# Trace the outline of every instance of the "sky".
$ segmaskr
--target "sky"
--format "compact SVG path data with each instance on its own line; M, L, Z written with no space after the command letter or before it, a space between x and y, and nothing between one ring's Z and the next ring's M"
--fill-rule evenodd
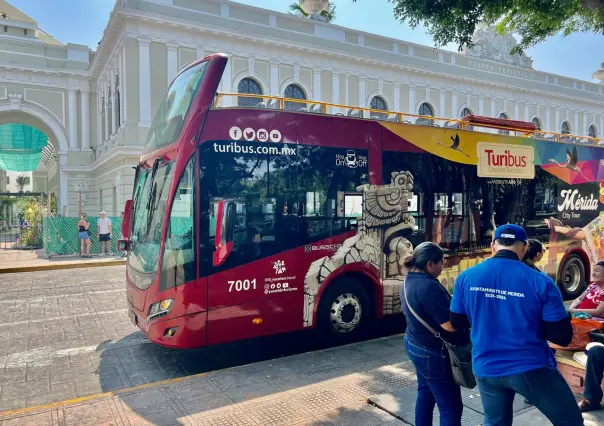
M62 42L68 42L87 45L95 49L102 36L115 0L9 0L10 3L35 19L43 30ZM591 77L604 61L604 36L592 34L575 34L568 37L554 37L526 51L527 55L533 59L533 65L535 69L587 81L593 81ZM428 46L434 46L433 41L423 28L410 29L407 24L402 24L394 19L392 5L385 0L363 0L355 4L350 0L333 0L337 14L334 23L341 26L381 35ZM238 2L286 13L289 6L294 0L234 0ZM447 50L457 50L455 46L446 46Z

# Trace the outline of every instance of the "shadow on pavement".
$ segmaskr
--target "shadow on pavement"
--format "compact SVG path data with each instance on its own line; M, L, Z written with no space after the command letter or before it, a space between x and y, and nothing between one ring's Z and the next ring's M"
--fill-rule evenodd
M135 423L143 419L153 424L183 424L182 417L189 416L202 425L210 417L225 424L290 424L302 415L314 418L333 405L332 418L324 421L317 417L317 424L345 424L364 417L373 421L362 424L380 424L393 417L364 402L369 396L414 383L415 377L404 372L373 371L374 369L407 361L402 339L396 336L386 340L371 340L344 347L335 346L319 339L314 331L304 331L191 350L178 350L166 348L150 343L138 332L103 348L96 373L101 392L105 392L203 373L202 377L122 394L113 400L122 418L127 418ZM404 317L395 317L378 322L368 339L374 339L404 332ZM315 389L320 384L362 373L346 392L329 391L329 386ZM112 407L102 407L110 402L106 400L96 403L98 412L112 414ZM275 407L264 407L268 396L276 396ZM348 398L352 395L357 396L356 400L345 401L347 409L342 411L342 397ZM359 401L363 402L351 412L346 411ZM272 413L273 418L265 418L266 413ZM328 351L314 352L329 347Z

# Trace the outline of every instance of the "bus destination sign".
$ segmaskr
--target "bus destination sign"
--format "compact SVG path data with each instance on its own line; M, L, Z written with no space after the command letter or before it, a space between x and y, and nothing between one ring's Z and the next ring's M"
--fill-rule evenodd
M516 145L482 142L477 143L477 173L479 177L510 179L532 179L535 177L534 154L534 148L531 146Z

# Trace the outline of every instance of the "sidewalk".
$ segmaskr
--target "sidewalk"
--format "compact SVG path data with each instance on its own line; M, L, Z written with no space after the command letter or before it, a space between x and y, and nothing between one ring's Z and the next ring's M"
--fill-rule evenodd
M145 424L182 425L361 425L367 426L413 424L412 410L415 399L415 379L414 370L404 352L402 336L392 336L387 338L283 358L177 379L36 407L0 413L1 425L141 425ZM482 423L480 399L475 391L464 392L464 425L478 425ZM548 424L537 412L517 399L515 425ZM603 424L604 417L591 415L585 425ZM376 407L369 402L376 403L392 413Z
M43 250L17 250L8 249L4 250L0 250L0 274L5 273L27 272L48 270L110 266L125 264L126 260L120 256L98 256L88 259L72 256L66 256L46 258L44 256Z

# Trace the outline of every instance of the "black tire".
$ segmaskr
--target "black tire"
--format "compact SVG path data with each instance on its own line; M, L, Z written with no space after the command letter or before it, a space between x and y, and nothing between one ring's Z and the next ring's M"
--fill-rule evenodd
M581 257L575 254L571 254L563 263L559 273L558 282L559 287L565 300L575 299L582 294L586 287L586 269L583 261Z
M317 315L318 325L324 338L333 341L344 343L355 341L365 336L374 317L373 310L367 293L363 286L356 280L349 278L342 278L331 284L322 295Z

